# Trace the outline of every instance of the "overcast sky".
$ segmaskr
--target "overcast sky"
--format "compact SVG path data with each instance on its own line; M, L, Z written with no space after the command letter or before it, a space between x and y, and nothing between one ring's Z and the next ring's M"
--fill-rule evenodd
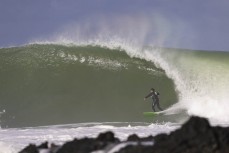
M168 35L164 39L163 45L167 47L172 47L207 50L222 50L229 51L229 0L0 0L0 47L5 47L13 45L18 45L25 44L37 38L47 38L59 32L74 23L75 24L87 21L98 19L103 15L103 22L109 22L114 18L131 17L133 21L136 18L144 18L144 20L152 20L153 23L163 21L164 28L156 28L150 25L150 30L147 37L154 37L154 33L157 33L154 39L150 39L147 41L156 41L158 35L162 35L166 27ZM142 20L136 20L139 30ZM155 16L163 18L159 20L154 20ZM163 32L157 32L159 29Z

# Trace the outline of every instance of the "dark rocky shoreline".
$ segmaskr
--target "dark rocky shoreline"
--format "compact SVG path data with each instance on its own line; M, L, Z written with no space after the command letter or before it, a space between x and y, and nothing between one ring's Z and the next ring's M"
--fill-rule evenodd
M169 134L160 134L156 136L152 136L141 138L136 135L130 135L126 141L121 141L115 137L113 133L109 131L105 133L101 133L97 138L91 138L75 139L60 146L53 144L49 145L47 141L39 146L31 144L26 147L18 153L40 153L41 151L47 153L91 153L89 152L100 153L114 152L121 153L229 153L229 127L211 127L207 119L193 116L187 122L182 125L182 127L174 131Z

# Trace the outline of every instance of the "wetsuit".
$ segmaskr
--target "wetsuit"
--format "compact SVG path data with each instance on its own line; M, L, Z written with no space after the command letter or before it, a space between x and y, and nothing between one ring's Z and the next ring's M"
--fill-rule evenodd
M153 91L149 93L145 98L152 97L153 102L152 103L152 108L155 113L155 105L157 105L157 107L160 111L164 110L160 107L159 100L159 93L155 91Z

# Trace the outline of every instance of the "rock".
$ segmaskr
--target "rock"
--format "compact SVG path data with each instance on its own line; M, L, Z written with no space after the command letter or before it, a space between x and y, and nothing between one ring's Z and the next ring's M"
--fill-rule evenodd
M223 135L228 135L229 130L227 128L227 130L223 128L219 128L211 127L208 122L207 119L198 117L191 117L181 128L173 132L171 132L171 134L167 136L167 138L164 137L164 140L155 138L155 144L153 147L154 151L159 153L162 152L188 152L192 153L194 152L211 153L222 152L222 150L225 150L225 147L222 148L222 146L228 146L228 141L229 137L225 137L224 141L220 144L218 140L219 140L219 133L221 133L221 137L223 137ZM160 138L160 135L156 136ZM165 150L162 148L166 148Z
M52 142L49 149L50 151L50 153L56 153L60 148L60 146L53 143Z
M217 141L215 137L214 132L206 119L197 117L191 117L181 128L176 130L176 131L170 133L170 135L161 134L155 137L155 143L153 147L154 152L156 153L173 152L171 153L190 152L202 152L202 153L206 152L213 153L215 150L217 146Z
M127 141L140 141L140 138L135 134L131 135L127 138Z
M144 141L149 142L147 141L153 142L154 138L153 136L147 136L149 137L141 138L141 141Z
M35 146L37 145L31 144L29 145L21 151L18 153L39 153L38 148Z
M124 148L119 151L120 153L125 152L129 152L160 153L228 153L229 151L229 128L213 127L212 128L207 120L208 119L197 117L191 117L181 128L176 130L176 131L170 133L169 135L165 134L160 134L156 136L153 138L154 142L154 146L135 145L137 146L131 145ZM136 138L132 137L132 141L133 139L137 140ZM148 148L146 149L143 148Z
M155 137L151 136L141 138L139 137L135 134L132 134L134 135L130 135L127 139L127 143L129 141L140 142L149 141L153 141L153 138Z
M154 137L150 136L145 138L141 138L134 134L128 137L126 141L122 142L121 143L119 139L115 138L114 133L110 132L101 133L97 138L91 138L75 139L72 141L68 142L61 146L57 146L58 148L57 152L55 151L54 153L86 153L101 150L110 150L112 146L127 144L127 145L120 149L117 153L229 153L229 127L211 127L207 119L193 116L189 119L181 128L174 131L169 134L160 134ZM34 145L30 145L21 151L20 153L38 153L38 148L44 148L48 147L47 142L37 147Z
M94 150L96 150L96 147L97 149L99 144L95 144L95 143L94 139L84 138L79 140L77 139L73 139L75 140L66 143L56 152L59 153L79 153L90 152Z
M114 142L119 142L119 140L118 139L114 137L114 133L109 131L104 133L99 134L98 138L96 138L96 141L107 142L116 143Z
M40 145L36 147L39 149L48 149L48 142L45 142Z
M117 152L119 153L154 153L153 148L152 150L152 146L137 145L130 145L126 147L125 148L120 150L120 151Z
M114 137L114 133L110 132L105 132L107 133L101 133L96 139L90 138L86 138L78 140L76 139L70 142L65 143L57 152L58 153L85 153L94 151L103 149L109 145L109 144L121 142L116 138Z

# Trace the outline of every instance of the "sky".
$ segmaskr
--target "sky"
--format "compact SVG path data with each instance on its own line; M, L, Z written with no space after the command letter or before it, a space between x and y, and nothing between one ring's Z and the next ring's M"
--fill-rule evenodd
M145 37L143 42L147 44L154 44L160 40L160 45L165 47L182 48L202 50L208 50L229 51L229 0L0 0L0 47L8 47L12 46L23 45L35 40L49 39L66 32L71 34L71 38L74 33L74 27L81 27L81 35L91 35L97 31L109 30L116 34L118 28L120 33L125 33L125 30L134 33L131 37Z

